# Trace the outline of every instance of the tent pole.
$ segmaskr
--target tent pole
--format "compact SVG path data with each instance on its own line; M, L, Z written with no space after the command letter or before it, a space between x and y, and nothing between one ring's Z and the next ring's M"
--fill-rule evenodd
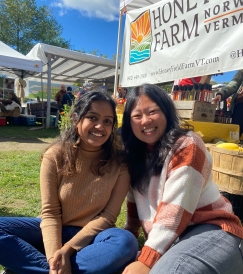
M48 54L48 73L47 90L47 105L46 122L46 128L49 128L50 126L50 117L51 101L50 103L51 99L51 54Z
M42 126L44 130L45 126L44 128L45 121L43 120L45 120L44 115L44 111L43 96L43 76L42 78L43 74L41 71L41 88L42 98L41 102L42 108L42 115L41 113L42 117Z
M114 91L114 98L115 98L117 90L118 84L118 72L119 60L120 46L121 30L122 16L122 12L120 11L119 23L118 30L118 39L117 44L116 61L115 74Z

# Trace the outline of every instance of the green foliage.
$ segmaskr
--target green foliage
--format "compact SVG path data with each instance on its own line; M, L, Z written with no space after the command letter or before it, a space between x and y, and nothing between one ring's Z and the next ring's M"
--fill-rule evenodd
M173 84L173 82L164 82L166 83L162 83L158 84L158 86L165 90L168 94L171 93L172 88Z
M27 54L36 43L40 42L48 44L65 48L70 48L70 41L61 38L62 26L58 23L53 14L53 11L46 6L37 7L35 0L0 0L0 27L0 40L24 54Z
M216 85L218 83L216 81L212 80L210 81L210 85Z
M60 111L60 121L58 121L58 129L59 127L60 131L63 131L67 129L71 126L71 124L72 120L71 122L70 112L72 111L72 106L64 105L64 109L61 113Z

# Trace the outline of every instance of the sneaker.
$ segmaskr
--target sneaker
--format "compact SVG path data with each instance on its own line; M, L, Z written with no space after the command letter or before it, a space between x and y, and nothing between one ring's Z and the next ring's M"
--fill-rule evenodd
M0 272L0 274L13 274L15 273L7 269L4 269L4 270Z

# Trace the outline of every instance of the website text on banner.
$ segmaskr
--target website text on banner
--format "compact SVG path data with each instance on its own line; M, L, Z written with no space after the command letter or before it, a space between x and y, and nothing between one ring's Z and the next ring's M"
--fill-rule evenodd
M142 8L127 12L126 19L123 48L120 81L120 86L135 86L142 83L155 83L171 81L178 79L212 74L234 70L243 69L243 39L239 39L243 34L243 0L233 0L229 1L215 0L170 0L168 1L161 1L155 4Z

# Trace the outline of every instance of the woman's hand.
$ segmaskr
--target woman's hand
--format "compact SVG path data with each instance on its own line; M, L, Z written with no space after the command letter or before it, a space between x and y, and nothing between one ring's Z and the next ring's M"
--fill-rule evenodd
M221 102L222 99L220 94L216 95L213 99L212 97L212 104L216 104L216 105Z
M147 274L149 273L151 269L144 264L138 261L134 262L128 265L125 269L122 274Z
M65 245L60 249L56 251L54 257L49 260L49 264L50 268L49 274L70 274L72 273L70 259L71 255L76 251L74 249L67 245Z

